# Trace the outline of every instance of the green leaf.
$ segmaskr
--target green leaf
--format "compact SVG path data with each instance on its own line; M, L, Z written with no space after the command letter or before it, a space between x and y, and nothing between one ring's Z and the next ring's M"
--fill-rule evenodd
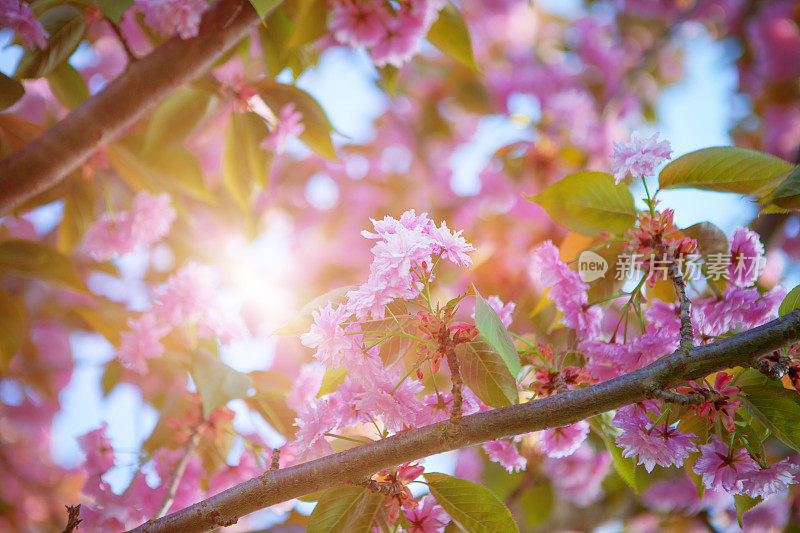
M424 477L429 485L430 491L437 501L463 531L470 533L505 533L518 532L518 528L510 512L503 502L491 491L484 486L465 480L438 473L425 473Z
M388 65L378 68L379 77L376 81L377 85L387 93L391 97L395 97L397 93L399 72L398 68L392 65Z
M275 78L288 66L293 51L287 48L286 44L293 31L293 22L283 7L274 11L259 29L259 38L262 49L262 58L266 65L268 78Z
M21 303L15 298L3 291L0 291L0 336L0 374L5 374L13 357L19 352L27 335L27 317L24 308Z
M532 530L543 524L548 520L552 513L555 500L552 489L549 483L545 482L540 482L529 489L520 497L519 502L522 517L527 530Z
M470 342L458 344L455 349L458 360L463 381L486 405L493 407L501 407L518 403L518 395L515 376L511 374L506 363L498 353L484 340L479 338Z
M521 369L521 365L517 351L513 344L511 337L506 328L495 311L475 289L475 321L477 329L481 335L503 359L512 375L517 376Z
M768 383L760 386L749 386L741 387L740 397L747 412L760 422L785 444L796 451L800 451L800 425L796 424L800 417L800 394L793 390L788 390L777 384Z
M796 309L800 308L800 284L790 291L787 295L783 300L779 307L779 316L785 315Z
M199 349L193 356L191 374L194 380L202 400L204 417L208 417L210 413L234 399L246 398L248 389L253 386L250 377L236 371L224 363L217 357L203 349Z
M623 457L621 448L616 445L613 433L614 430L599 418L596 417L588 420L594 432L600 436L612 458L612 463L616 471L625 482L638 494L639 488L636 477L637 457Z
M20 99L25 93L24 86L18 81L0 72L0 110L8 108ZM4 156L0 155L0 159Z
M181 146L175 146L146 155L141 155L123 143L112 143L107 146L107 156L114 170L135 190L146 190L156 193L166 190L176 194L186 194L191 197L209 203L215 202L216 198L207 190L198 161L190 152Z
M85 82L79 72L71 65L67 62L63 62L46 76L50 88L54 95L62 105L68 109L74 109L84 102L89 96L89 92Z
M49 36L45 48L41 50L26 50L19 62L15 74L16 79L26 79L39 78L48 74L72 55L82 40L87 28L86 17L80 9L70 5L57 5L41 15L39 19Z
M327 30L327 0L289 0L284 4L289 12L293 22L294 29L286 44L287 48L295 48L315 41L324 35Z
M276 335L298 336L309 331L310 326L314 323L313 312L318 311L320 307L324 307L329 303L335 306L345 303L347 300L346 296L347 292L357 289L357 285L351 285L334 289L323 294L315 298L303 306L295 317L288 323L274 332Z
M795 209L800 207L800 166L796 166L780 184L767 194L760 199L758 203L767 204L772 204L783 209Z
M334 161L338 159L331 138L331 134L334 130L324 110L316 100L306 92L292 85L283 84L270 80L261 80L252 84L253 87L277 116L282 108L289 103L293 103L296 110L302 114L302 122L304 129L298 138L312 150L322 157Z
M705 190L746 194L752 194L776 177L791 170L792 165L781 159L758 151L737 147L713 147L695 151L680 157L666 165L659 175L660 188L693 188Z
M266 187L269 177L267 155L259 146L268 132L266 125L257 114L249 113L235 113L231 116L224 143L222 167L223 182L233 198L244 213L249 211L253 191L256 184Z
M119 24L123 14L133 5L133 0L96 0L103 13L109 20L115 24Z
M250 0L251 4L258 14L260 19L264 19L270 12L283 2L283 0Z
M763 501L762 497L753 498L744 494L734 494L734 502L736 510L738 524L741 529L742 526L742 518L745 513Z
M311 533L370 533L377 520L386 496L359 486L352 486L346 485L326 490L319 498L318 503L309 517L306 532Z
M335 369L327 368L321 382L319 390L316 396L320 397L336 391L339 385L343 382L347 372L344 367L339 367Z
M93 214L97 191L89 182L80 179L73 182L64 199L64 208L61 222L58 227L57 240L57 248L61 253L68 254L81 240L86 231L94 222Z
M191 86L172 94L157 107L149 121L144 136L144 152L163 150L165 145L179 144L200 124L213 108L216 101L212 94L205 90Z
M11 239L0 243L0 272L6 273L28 278L39 279L78 292L89 293L76 267L70 259L54 249L32 241Z
M441 51L475 71L479 70L474 59L471 40L468 28L459 10L449 1L440 11L438 18L431 27L427 35L427 40Z
M635 223L637 214L633 197L625 183L616 184L613 177L608 173L592 171L585 171L569 175L550 186L538 195L527 198L542 206L553 220L569 230L586 235L597 236L604 230L619 235Z
M680 230L683 234L697 241L698 245L698 253L703 256L717 253L724 254L728 252L730 246L727 238L723 231L711 222L701 222Z

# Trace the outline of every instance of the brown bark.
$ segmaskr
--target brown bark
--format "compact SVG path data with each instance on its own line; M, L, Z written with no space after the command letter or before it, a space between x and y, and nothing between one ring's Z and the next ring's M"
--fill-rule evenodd
M0 161L0 217L6 214L27 200L57 184L102 146L116 139L129 127L149 112L162 100L181 86L200 77L227 51L244 38L249 30L259 22L259 17L247 0L220 0L204 14L197 37L186 40L173 37L136 62L130 64L125 72L29 144Z

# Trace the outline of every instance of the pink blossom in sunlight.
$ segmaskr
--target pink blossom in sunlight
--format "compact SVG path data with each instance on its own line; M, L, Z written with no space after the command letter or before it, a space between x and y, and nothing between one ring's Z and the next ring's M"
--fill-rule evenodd
M712 298L695 302L692 309L693 323L699 333L710 336L723 334L734 328L748 329L765 323L777 317L778 308L788 292L785 287L779 285L769 291L762 294L755 288L745 288L730 286L723 293L721 299Z
M151 313L146 313L136 319L128 319L129 330L120 333L120 347L118 351L118 358L125 365L140 374L145 374L147 370L147 359L163 356L165 349L159 340L170 332L170 327L159 323L156 316Z
M134 198L132 210L104 214L89 229L84 237L83 250L99 261L105 261L131 252L142 246L149 246L162 239L168 232L177 214L170 204L170 198L166 193L151 195L142 191Z
M264 150L278 154L282 154L285 150L287 140L291 137L297 137L304 131L305 127L302 121L303 117L302 113L298 111L292 102L283 106L280 111L278 121L271 133L265 137L260 146Z
M435 244L441 248L441 258L446 259L459 266L468 266L472 264L472 260L467 254L475 250L474 246L470 244L461 236L464 230L460 230L454 233L449 230L445 221L442 221L440 226L431 225L429 232Z
M332 3L332 13L329 27L337 41L353 48L374 46L386 32L381 18L389 15L383 4L380 0L341 0Z
M176 211L172 208L169 195L165 193L151 195L145 192L140 192L134 199L132 209L130 213L131 219L131 237L137 246L148 245L158 241L167 235L176 217Z
M670 159L672 151L668 141L658 141L658 133L648 138L641 137L634 132L629 143L615 142L614 146L612 170L617 184L629 173L634 177L645 177L653 175L657 166Z
M309 331L300 336L301 343L308 348L316 349L314 357L324 365L331 367L339 366L341 362L342 352L354 350L358 350L352 336L348 336L342 325L350 313L344 305L340 305L335 308L329 302L325 307L321 307L317 310L312 312L313 322Z
M104 473L114 466L114 452L111 440L107 437L106 432L107 424L103 423L100 428L90 431L78 438L78 442L82 450L86 456L84 467L90 475L99 475Z
M373 256L368 280L357 289L347 293L347 308L361 321L368 316L383 318L385 305L396 299L411 300L418 295L423 282L429 277L435 254L460 266L466 266L472 262L466 254L475 249L460 236L461 232L452 233L443 222L438 228L425 212L419 215L413 210L408 210L398 220L388 216L379 221L372 219L375 234L364 230L362 236L377 241L371 249Z
M548 240L535 248L531 254L531 262L530 271L532 276L539 278L544 286L550 288L547 297L556 304L557 309L564 314L559 323L576 330L580 338L588 340L595 338L599 335L602 312L598 306L586 307L588 303L588 284L582 281L577 273L573 271L559 258L558 249Z
M200 338L205 338L209 339L214 338L218 339L221 344L228 345L235 341L241 340L247 335L247 327L244 320L238 311L226 302L218 300L214 306L208 308L198 321L199 328L197 333Z
M797 475L800 468L797 464L790 463L787 458L773 464L766 468L748 472L742 476L743 492L749 496L754 498L759 497L766 497L771 494L783 491L793 484L798 482Z
M319 398L315 403L311 404L295 418L295 425L298 429L293 442L298 451L297 456L301 461L314 459L333 453L332 447L326 439L327 433L331 432L338 426L331 416L331 404L328 398Z
M408 533L442 533L449 521L449 517L445 511L440 507L434 497L429 494L425 494L419 501L419 505L414 509L408 510L404 510L405 517L409 524Z
M155 312L160 319L172 325L182 325L189 321L197 321L210 308L217 304L217 292L213 271L210 266L195 262L191 262L169 277L163 286L157 288L155 292L156 300Z
M521 471L525 469L527 465L527 459L519 454L517 447L511 439L501 439L484 443L482 447L491 461L498 463L506 469L509 473Z
M400 67L418 52L421 40L426 29L425 25L424 14L417 10L402 7L399 13L386 21L386 31L370 51L373 60L376 66L381 67L389 65Z
M701 455L694 464L693 470L696 474L701 475L705 487L713 489L721 489L730 493L741 493L744 487L743 474L749 474L758 469L757 463L751 458L746 449L730 450L728 445L720 441L716 436L712 436L708 444L700 446Z
M15 32L25 48L32 49L36 47L43 49L47 45L48 33L37 19L34 13L30 8L28 4L17 0L0 0L0 28L6 28Z
M318 390L319 391L322 380L326 370L318 365L307 364L301 368L299 376L294 381L292 388L287 396L286 400L287 406L296 412L300 412L315 401Z
M170 36L176 33L184 40L197 36L202 13L208 8L208 4L203 0L135 0L135 4L141 8L145 15L145 22L148 26L164 36Z
M738 287L748 287L754 285L763 268L764 258L764 247L758 234L744 227L740 227L735 232L730 245L730 262L728 270L728 279Z
M675 426L664 423L654 426L652 421L640 410L633 408L623 408L618 411L612 423L615 427L622 429L622 433L614 438L617 444L623 449L622 456L627 457L633 457L638 456L638 464L643 465L648 472L652 472L656 464L665 467L673 466L680 467L688 456L697 450L697 446L693 441L697 436L691 433L681 433Z
M575 452L587 437L589 430L589 424L585 421L576 422L578 423L563 427L543 430L539 433L539 437L542 444L542 452L551 457L557 458L568 456Z

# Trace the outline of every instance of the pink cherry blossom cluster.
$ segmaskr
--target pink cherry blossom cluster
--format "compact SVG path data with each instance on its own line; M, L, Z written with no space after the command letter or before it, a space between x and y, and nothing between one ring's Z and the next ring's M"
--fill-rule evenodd
M176 328L196 327L197 337L208 339L216 338L224 345L245 337L247 328L240 314L229 302L221 297L211 266L192 262L180 269L155 290L154 307L137 318L128 320L129 330L121 332L118 356L123 364L141 375L147 371L147 360L162 356L165 350L161 339Z
M531 255L531 274L539 279L544 287L550 287L546 297L555 303L556 307L564 316L560 319L559 323L575 330L581 339L589 340L597 337L600 332L600 322L603 315L597 306L588 306L588 297L587 292L589 285L580 279L578 273L571 270L566 263L560 260L557 248L548 240L536 248Z
M134 198L131 210L104 214L86 233L83 244L83 250L99 261L104 261L124 255L144 246L148 246L162 239L168 232L176 217L176 211L171 207L169 195L165 193L151 195L146 192L141 192Z
M40 22L36 19L35 15L27 3L22 2L18 0L0 0L0 29L6 28L12 30L17 34L24 47L31 49L37 47L43 49L46 45L49 35Z
M373 256L368 281L355 290L347 293L347 310L361 320L369 316L383 319L385 306L396 299L409 300L418 296L423 283L428 282L435 259L446 259L458 266L466 266L472 263L468 254L475 249L461 236L462 230L453 233L444 221L438 226L424 213L417 215L413 209L403 213L399 220L388 216L381 220L373 220L374 232L362 231L363 236L377 241L371 250Z
M197 36L202 15L208 8L208 4L203 0L135 0L135 5L145 14L145 22L148 26L164 36L170 36L176 33L184 40Z
M374 62L379 67L390 65L400 67L417 53L422 39L436 19L438 11L447 3L442 0L415 0L393 3L376 0L333 0L332 5L332 16L329 28L337 41L354 48L364 47L369 49Z

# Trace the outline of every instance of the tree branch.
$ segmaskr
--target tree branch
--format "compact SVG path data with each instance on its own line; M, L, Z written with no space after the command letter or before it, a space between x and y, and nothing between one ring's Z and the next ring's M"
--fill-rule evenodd
M155 514L155 518L160 518L167 514L167 513L174 502L178 487L189 462L192 453L199 442L201 430L204 424L200 424L192 433L184 449L184 452L174 468L167 492L163 501L159 509Z
M247 0L220 0L203 15L198 36L184 41L176 36L163 43L147 56L129 64L125 72L40 136L0 161L0 217L6 214L27 200L57 184L81 164L100 147L116 139L128 128L154 108L159 102L184 84L200 77L228 50L245 37L250 29L260 21L258 16Z
M716 371L736 366L750 366L759 356L800 340L800 310L796 310L769 323L711 344L695 347L685 351L680 349L644 368L592 386L520 404L466 416L461 419L461 432L452 438L441 439L447 421L400 433L373 443L365 444L346 451L271 472L244 482L194 505L133 529L130 533L202 532L216 528L220 519L232 520L260 509L297 497L348 483L359 483L378 471L435 454L527 432L568 425L606 411L646 399L657 389L665 390L687 380L698 379Z

